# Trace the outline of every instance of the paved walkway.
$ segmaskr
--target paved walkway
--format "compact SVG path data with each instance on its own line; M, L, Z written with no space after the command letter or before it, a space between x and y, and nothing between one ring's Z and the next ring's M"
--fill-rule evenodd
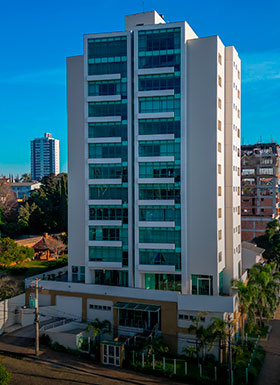
M266 352L264 362L258 378L257 385L280 385L280 314L279 309L275 320L271 321L272 331L269 337L268 341L263 342L262 344Z

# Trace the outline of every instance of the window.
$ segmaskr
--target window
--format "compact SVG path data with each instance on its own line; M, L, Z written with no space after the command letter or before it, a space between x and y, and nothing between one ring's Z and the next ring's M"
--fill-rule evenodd
M237 133L238 138L240 138L240 128L239 130L238 128Z
M240 110L238 108L237 115L239 119L240 117Z
M180 226L181 223L180 208L175 208L172 206L140 206L139 209L139 221L166 222L175 222L176 226Z
M221 132L222 128L222 123L219 119L218 121L218 128Z
M148 157L169 156L174 156L176 160L180 160L180 142L170 141L166 141L162 140L164 141L139 141L139 156L142 157Z
M259 174L272 175L273 175L273 168L259 168Z
M213 276L203 275L192 275L192 294L195 295L213 295Z
M238 225L238 234L240 234L240 225Z
M180 187L173 184L151 184L153 185L147 184L143 184L139 185L139 199L142 200L175 200L175 203L180 203Z
M218 76L218 84L221 88L222 86L222 80L221 76Z
M238 79L240 79L240 71L238 69Z
M146 162L141 162L139 165L139 177L142 178L174 178L176 182L180 182L180 167L179 163L177 166L174 162Z
M175 94L181 93L180 92L180 76L174 76L174 74L164 74L162 75L158 74L160 75L155 75L139 76L138 81L139 85L138 90L141 91L160 90L173 89Z
M238 195L240 195L240 187L238 185Z
M222 210L220 207L218 210L218 218L222 218Z
M222 173L221 168L222 168L221 164L218 164L218 174L221 174Z
M221 110L222 106L222 101L219 97L218 99L218 106Z
M89 179L122 179L123 182L127 182L127 167L122 167L122 165L120 164L90 164L89 167Z
M89 226L89 240L92 241L122 241L123 245L127 245L127 242L128 232L127 228L124 228L112 226L108 227L98 226Z
M175 266L176 271L181 269L181 254L175 251L175 249L173 250L166 249L168 250L161 249L159 250L154 249L140 249L139 253L140 263L140 264L147 265L168 265Z
M237 171L239 177L240 175L240 168L238 166Z
M88 155L89 159L104 158L120 158L125 161L127 160L127 145L123 145L119 143L90 143L88 146Z
M176 117L180 117L180 95L175 94L174 96L151 97L139 98L139 112L142 113L147 113L168 112L174 112L174 116Z
M145 274L145 289L158 290L179 291L181 291L181 275L171 274Z
M72 266L72 281L75 282L80 282L84 283L85 281L85 267L83 266Z
M148 135L169 134L174 134L175 137L178 138L180 137L180 122L179 120L167 119L147 119L143 120L139 120L139 135Z
M90 185L89 188L89 199L92 200L100 200L98 199L105 200L107 199L112 200L122 200L124 204L128 202L128 189L123 187L122 185Z
M123 266L127 266L128 264L127 253L128 252L119 247L110 247L102 246L104 247L94 246L90 246L89 249L89 260L91 261L106 262L119 262L123 264Z
M240 253L241 249L240 243L238 246L238 253Z
M238 90L237 93L238 98L240 99L240 90Z
M221 262L222 260L222 252L219 252L218 255L218 261Z
M113 116L121 116L122 120L126 120L127 118L127 101L128 100L124 99L120 101L97 102L89 102L88 105L88 117L94 117Z
M181 231L176 231L175 228L166 228L162 227L158 228L154 227L148 228L150 227L146 227L144 228L140 228L139 231L139 242L142 243L157 243L162 244L167 243L174 244L177 246L175 247L180 247L181 243Z
M219 230L218 233L218 239L221 240L222 238L222 230Z
M88 137L91 138L95 138L114 137L121 137L124 141L127 140L127 125L122 122L100 122L96 123L89 123L88 126Z
M222 56L219 52L218 54L218 63L221 64L222 64Z
M220 186L218 186L218 196L222 196L222 187Z
M114 206L107 206L109 205L103 206L98 206L94 205L96 206L89 206L89 220L121 220L123 224L127 224L128 222L128 209L126 208Z
M124 287L128 287L128 272L126 271L110 270L95 270L95 284L99 285L118 286ZM102 310L111 310L111 306L107 309L108 307Z
M124 99L127 98L127 89L126 78L121 79L123 80L116 80L96 81L92 81L88 82L88 96L98 96L117 95L121 95Z
M220 142L218 142L218 152L222 152L222 146Z

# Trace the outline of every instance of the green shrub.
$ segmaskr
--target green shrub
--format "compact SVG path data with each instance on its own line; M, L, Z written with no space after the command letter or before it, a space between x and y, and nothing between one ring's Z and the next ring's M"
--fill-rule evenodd
M40 344L47 346L51 346L51 340L49 336L45 334L42 334L40 337Z
M0 384L3 385L8 385L11 379L11 375L6 369L3 365L0 365Z

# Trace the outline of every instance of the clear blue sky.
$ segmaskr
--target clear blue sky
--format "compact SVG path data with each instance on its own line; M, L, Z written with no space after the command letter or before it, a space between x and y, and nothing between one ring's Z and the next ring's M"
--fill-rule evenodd
M36 137L42 136L44 132L51 132L55 138L60 139L61 162L61 170L66 171L67 159L66 85L66 74L65 65L67 56L82 54L83 34L88 33L124 30L124 15L143 11L142 0L26 0L18 0L10 1L0 0L0 48L0 127L1 133L0 174L30 172L30 140ZM279 19L280 11L280 0L263 1L241 0L230 1L224 0L199 0L195 1L181 0L144 0L144 11L154 10L164 15L167 22L186 20L200 37L218 34L225 45L234 45L238 51L242 60L242 141L246 143L273 139L280 142L280 27Z

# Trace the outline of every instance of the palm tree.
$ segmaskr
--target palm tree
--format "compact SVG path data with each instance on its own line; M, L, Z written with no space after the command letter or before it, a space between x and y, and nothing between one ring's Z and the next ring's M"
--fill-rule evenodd
M213 323L210 326L211 331L214 337L214 340L218 339L219 345L219 361L221 365L223 362L223 348L225 345L227 336L226 327L226 323L224 320L217 317L213 318L211 319L213 319Z
M251 306L252 305L254 296L257 296L257 292L256 288L252 287L253 286L246 285L241 281L234 280L233 282L232 280L232 288L236 289L239 301L239 307L241 324L241 328L242 344L244 344L244 335L245 321Z
M158 354L162 355L169 352L169 347L164 343L163 338L162 336L158 336L147 340L145 345L147 346L148 350L148 355L153 354L157 355Z
M263 318L267 318L267 321L272 318L279 304L280 277L280 274L277 270L277 263L272 262L263 266L258 264L254 266L250 271L250 276L248 286L256 288L258 292L258 296L254 298L254 306L257 313L259 317L259 324L261 328L263 322Z
M94 321L88 324L87 331L91 332L91 338L94 340L99 342L101 338L102 335L106 333L109 334L111 333L111 324L109 320L100 321L97 317Z
M191 359L196 355L197 355L197 350L195 346L188 346L181 351L184 353Z
M20 179L21 182L30 182L32 181L31 174L25 173L23 174L22 175Z
M206 316L209 312L200 312L197 316L193 321L193 324L189 327L189 331L195 333L196 339L195 338L196 344L196 349L198 360L199 358L199 352L202 348L202 356L204 361L206 351L206 347L207 343L211 343L209 330L204 328L200 323L202 317Z

